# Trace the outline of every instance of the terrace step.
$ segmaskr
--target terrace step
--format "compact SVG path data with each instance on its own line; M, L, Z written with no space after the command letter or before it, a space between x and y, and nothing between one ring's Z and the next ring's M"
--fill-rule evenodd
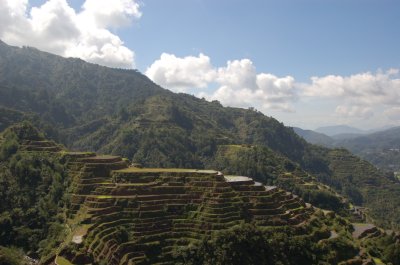
M300 225L313 209L305 209L305 204L300 199L277 188L264 186L248 178L231 179L227 181L223 176L215 171L172 169L158 169L118 168L123 162L120 157L108 156L85 156L77 159L69 168L74 177L75 190L78 192L72 196L73 207L71 212L78 212L80 205L88 216L85 220L91 224L85 237L91 239L87 249L97 261L104 260L109 264L149 264L169 264L172 256L173 246L185 246L193 240L200 240L205 235L241 224L243 220L252 221L262 226ZM128 231L129 241L124 243L117 243L120 230ZM150 254L155 247L161 251L155 256Z

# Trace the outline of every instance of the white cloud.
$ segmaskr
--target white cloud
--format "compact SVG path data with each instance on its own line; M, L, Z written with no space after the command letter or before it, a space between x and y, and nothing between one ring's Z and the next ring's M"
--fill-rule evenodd
M384 115L391 120L396 121L400 121L400 107L392 107L394 108L390 108L384 111Z
M182 92L186 92L190 89L208 88L211 83L217 84L218 88L210 93L202 91L194 90L194 93L201 97L204 97L210 100L219 100L222 104L230 106L249 107L255 107L263 110L270 109L275 109L287 111L292 111L291 103L297 99L294 83L294 78L289 76L280 78L271 74L262 73L258 74L251 60L247 59L228 61L226 67L221 67L217 68L212 65L208 56L201 54L197 57L191 56L180 58L172 54L163 53L160 58L153 63L146 71L146 75L158 84L174 91Z
M386 108L392 106L400 105L400 82L398 69L391 69L385 72L379 71L375 73L367 72L344 77L340 76L329 75L324 77L311 77L311 84L303 84L299 85L303 91L302 96L314 98L321 98L332 99L340 102L335 111L336 114L346 117L356 117L366 119L371 118L376 111L378 106Z
M157 60L146 70L145 74L151 79L158 84L177 92L184 92L191 88L204 88L216 78L216 71L212 67L209 57L200 53L198 57L193 56L189 56L181 58L177 57L173 54L163 53L158 60Z
M222 67L218 69L218 75L216 81L221 84L238 89L249 89L253 90L256 89L256 77L257 75L256 70L252 62L248 59L243 59L241 60L228 61L226 67Z
M352 75L348 77L336 76L331 75L323 77L312 77L309 85L303 85L305 96L316 97L334 97L343 99L355 103L364 105L383 104L394 105L400 103L400 87L399 70L395 69L391 69L385 72L379 71L374 74L370 72Z
M346 106L340 105L336 107L335 113L341 117L353 117L367 119L373 116L373 112L371 108L367 107L357 106Z
M109 0L86 0L82 7L83 7L83 12L80 14L84 17L99 28L117 27L126 26L130 24L134 18L136 19L141 17L142 14L139 9L139 4L134 1L128 0L111 1Z
M213 66L209 57L203 54L195 56L178 57L172 54L163 53L146 71L147 76L157 83L174 91L191 93L209 100L217 100L226 106L247 107L254 107L266 113L272 113L295 112L294 106L304 104L314 104L314 119L319 119L326 123L330 119L332 124L345 122L351 124L355 122L366 123L374 117L382 122L387 117L400 120L399 109L394 107L400 105L400 87L399 70L393 69L382 71L361 73L348 76L332 75L311 78L309 83L299 83L291 76L279 77L269 73L258 72L252 61L247 59L227 61L226 66L220 67ZM310 111L313 106L309 106Z
M134 52L127 48L119 37L110 32L109 29L131 24L132 20L140 18L139 6L135 0L117 0L113 1L99 0L86 0L82 6L83 10L78 13L68 5L67 0L49 0L40 6L29 9L27 0L0 0L0 38L9 44L18 46L27 45L36 47L42 50L69 57L79 57L87 61L113 67L132 68L134 64Z
M257 75L257 85L259 89L260 93L264 99L265 108L281 109L285 110L290 111L292 110L289 103L297 100L297 89L295 86L295 79L290 76L280 78L274 75L261 73Z
M218 100L222 103L229 106L252 107L260 108L261 110L266 111L270 109L274 109L284 111L293 111L291 104L292 103L297 100L297 97L294 78L290 76L280 78L274 75L264 73L256 74L255 69L250 61L246 59L240 61L228 62L228 66L225 68L221 68L217 71L219 72L218 80L222 86L215 91L215 92L208 96L209 99Z

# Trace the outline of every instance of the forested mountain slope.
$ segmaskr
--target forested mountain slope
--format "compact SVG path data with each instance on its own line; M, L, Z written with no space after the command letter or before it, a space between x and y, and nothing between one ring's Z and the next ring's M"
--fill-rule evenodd
M256 178L266 183L277 178L278 174L272 175L268 168L259 165L267 164L277 156L282 156L303 171L315 176L315 180L330 185L355 203L370 206L375 220L381 224L399 226L396 216L400 216L398 204L398 182L391 176L383 174L364 162L360 164L371 169L362 173L358 167L346 167L342 164L337 165L337 156L331 156L332 150L309 144L290 129L274 119L254 110L224 107L217 101L210 102L185 94L175 94L158 86L146 77L134 70L113 69L88 63L78 59L68 59L42 52L33 48L15 48L0 42L0 113L4 114L0 120L0 125L4 127L20 120L29 120L46 132L48 136L61 142L71 149L92 151L120 155L145 166L160 167L213 168L236 174L242 173L244 169L254 173ZM370 190L377 190L387 197L389 207L384 209L369 202ZM342 181L341 174L351 175L355 178L372 178L376 180L374 185L364 182L347 182L346 189L336 184ZM237 149L237 155L220 158L225 146L241 146L243 145L255 146L253 149ZM250 168L243 169L236 165L251 158L259 164L248 163ZM344 159L357 159L350 154L346 153Z
M400 127L395 127L386 130L366 135L360 136L354 138L341 140L335 145L344 147L359 155L363 158L369 161L373 164L380 168L387 170L400 171Z
M373 264L381 261L399 265L399 235L368 224L353 223L331 211L323 211L308 204L296 195L273 186L265 186L246 177L226 176L214 170L148 168L128 167L127 161L118 156L100 155L90 152L69 152L63 147L45 138L43 134L26 121L6 129L0 136L0 194L3 202L0 207L0 264L28 264L36 260L43 264L262 264ZM279 174L278 179L296 179L295 183L313 186L317 186L308 175L286 158L278 156L271 151L248 146L230 146L218 147L218 164L226 157L242 159L238 152L255 149L259 157L267 156L273 157L273 161L265 161L271 175ZM244 167L253 168L250 163Z
M184 94L175 94L158 86L143 75L133 70L114 69L87 63L78 59L67 59L40 51L33 48L18 48L9 46L0 42L0 106L20 111L39 114L43 120L62 129L68 129L66 136L73 135L64 143L70 146L77 146L92 150L99 150L107 145L108 141L99 144L95 137L106 137L103 132L109 135L109 130L114 132L133 125L146 125L150 127L155 124L171 122L172 126L183 128L188 131L194 130L194 134L201 130L205 136L211 135L216 139L219 133L222 139L234 137L234 141L238 139L248 142L260 142L288 155L300 157L305 142L298 137L290 130L274 119L253 111L230 108L223 108L218 102L209 102ZM204 133L203 128L210 132ZM60 137L64 142L66 137ZM283 141L275 137L280 137Z

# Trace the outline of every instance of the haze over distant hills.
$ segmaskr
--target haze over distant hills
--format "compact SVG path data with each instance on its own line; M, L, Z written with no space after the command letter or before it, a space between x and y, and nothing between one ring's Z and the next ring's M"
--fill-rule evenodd
M391 128L396 127L395 125L388 125L376 128L370 129L367 130L358 128L348 125L330 125L332 126L327 126L319 127L311 131L313 131L319 133L321 133L331 137L339 139L340 138L342 139L351 137L364 134L368 134L381 131L387 130Z
M393 127L389 126L377 129L367 131L347 126L330 126L319 128L318 131L329 132L330 136L316 131L308 130L304 130L300 128L294 128L294 131L310 143L316 144L328 147L342 147L346 148L382 169L393 171L400 171L400 127Z
M323 133L320 133L313 130L305 130L298 127L293 127L293 129L298 135L302 137L308 142L314 144L316 144L329 147L333 145L334 141L334 139Z
M364 133L364 131L347 125L331 125L333 126L328 126L320 127L314 130L316 132L324 134L328 136L333 136L341 134L360 134Z

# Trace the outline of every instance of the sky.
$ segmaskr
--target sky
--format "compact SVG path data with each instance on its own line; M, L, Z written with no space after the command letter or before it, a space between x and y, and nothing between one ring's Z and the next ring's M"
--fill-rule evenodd
M210 100L219 100L223 105L247 108L252 107L288 125L311 129L328 125L345 124L364 129L378 128L389 125L400 125L400 1L394 0L175 0L0 0L0 39L11 45L22 46L31 46L66 57L78 57L90 62L112 67L137 69L163 87L173 91L187 93Z

